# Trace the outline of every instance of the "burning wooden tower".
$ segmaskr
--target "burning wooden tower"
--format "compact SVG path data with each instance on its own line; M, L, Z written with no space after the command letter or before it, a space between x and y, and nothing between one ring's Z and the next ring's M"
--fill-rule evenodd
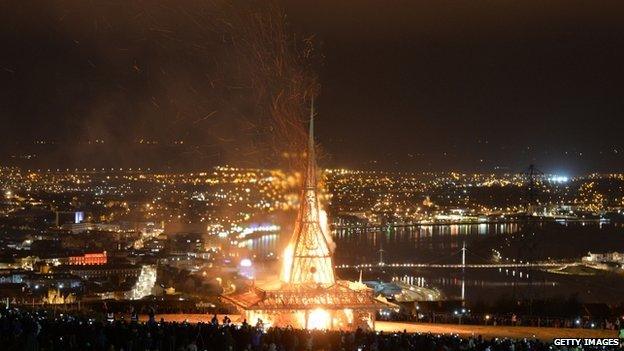
M254 284L248 291L235 294L222 296L223 299L235 305L243 317L251 323L255 323L259 317L267 324L274 326L285 326L290 325L296 328L319 329L338 329L347 330L359 328L374 329L375 315L379 309L392 306L383 299L375 297L372 290L360 282L355 282L336 280L331 252L329 245L329 233L325 232L321 220L321 210L318 197L318 188L313 127L314 112L312 108L310 121L305 179L300 197L300 205L293 234L283 256L281 280L262 284Z

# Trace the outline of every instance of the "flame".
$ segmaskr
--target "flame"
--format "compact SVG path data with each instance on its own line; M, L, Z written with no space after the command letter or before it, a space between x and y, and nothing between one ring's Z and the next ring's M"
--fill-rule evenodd
M353 324L353 319L354 315L353 314L353 310L347 308L343 310L344 314L346 318L347 323L351 324L352 322Z
M327 213L324 209L319 207L319 219L322 231L325 233L329 233L328 217Z
M296 311L295 314L295 319L299 326L302 328L305 326L306 320L306 315L305 311Z
M320 308L318 308L312 311L311 311L308 317L307 328L311 330L314 329L331 329L331 317L328 311L324 310Z
M292 237L288 245L284 250L282 256L282 266L280 278L284 283L291 283L293 278L291 275L293 266L295 245L297 244L296 237ZM315 261L317 270L313 274L313 278L316 283L332 283L334 279L333 274L333 268L331 264L331 260L320 256ZM321 227L321 231L327 243L330 254L334 252L336 246L329 231L328 218L326 211L321 208L319 210L319 223ZM298 271L293 273L297 275Z
M288 282L290 281L291 269L293 261L294 250L293 245L292 243L289 243L287 247L285 249L283 253L282 273L281 278L283 282Z
M319 205L319 218L321 229L329 246L330 252L334 253L336 245L331 236L327 212Z

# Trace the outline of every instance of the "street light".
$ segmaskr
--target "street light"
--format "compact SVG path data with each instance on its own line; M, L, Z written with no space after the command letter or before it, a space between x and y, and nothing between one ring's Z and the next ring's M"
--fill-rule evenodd
M463 313L461 313L457 310L455 310L454 313L458 318L458 323L461 324L462 324L462 319ZM465 311L465 309L461 309L464 311Z

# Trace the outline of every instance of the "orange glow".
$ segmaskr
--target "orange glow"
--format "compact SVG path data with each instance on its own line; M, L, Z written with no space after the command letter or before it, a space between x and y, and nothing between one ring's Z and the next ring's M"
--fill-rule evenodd
M345 309L343 310L347 323L351 324L352 322L353 324L353 319L354 315L353 314L353 310L351 309Z
M291 270L293 259L293 246L291 242L286 248L284 251L282 261L283 259L282 268L282 272L281 277L282 281L287 282L289 282L290 278Z
M103 265L107 263L107 254L105 250L104 252L100 253L88 253L81 256L70 256L68 260L68 265Z
M320 204L316 194L316 188L309 188L302 195L297 224L289 243L283 253L281 276L282 282L295 284L308 283L325 284L330 285L335 282L332 259L332 255L335 245L331 237L327 214Z
M319 205L319 220L322 231L325 236L327 242L329 246L331 252L333 252L335 248L335 244L332 239L331 234L327 212L322 208L320 204Z
M322 330L327 329L331 329L331 317L328 311L318 308L312 311L311 311L308 317L307 325L307 329L317 329Z

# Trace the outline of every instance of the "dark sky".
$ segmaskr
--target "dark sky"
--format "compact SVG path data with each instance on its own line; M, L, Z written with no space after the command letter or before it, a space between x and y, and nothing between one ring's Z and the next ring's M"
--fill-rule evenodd
M624 171L624 5L617 1L322 1L282 0L294 32L316 36L325 59L318 69L322 88L318 103L318 139L329 156L322 162L327 166L409 170L522 171L531 162L544 171L568 174L592 171ZM0 113L4 140L0 146L3 163L35 167L145 166L183 168L203 168L224 162L250 166L262 158L253 157L249 140L259 137L248 119L242 122L236 114L253 115L253 111L221 107L240 98L222 75L229 58L215 43L209 8L197 1L153 2L142 1L4 2L0 18ZM229 95L224 96L219 87L228 86ZM157 146L144 144L146 140L160 142Z

